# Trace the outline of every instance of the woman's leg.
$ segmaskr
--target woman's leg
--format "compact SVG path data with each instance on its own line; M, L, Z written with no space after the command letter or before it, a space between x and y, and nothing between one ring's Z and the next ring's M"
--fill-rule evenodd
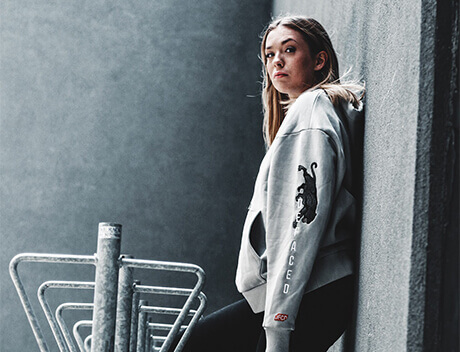
M193 331L183 351L186 352L228 352L254 352L262 329L263 313L254 314L246 301L243 299L219 310L200 320Z
M317 352L326 352L342 334L347 327L351 319L353 307L353 287L354 281L353 276L347 276L306 294L301 303L296 321L296 326L294 331L291 336L290 352L298 352L302 351Z
M352 316L353 296L353 276L347 276L304 295L296 319L295 330L291 335L290 347L289 352L326 352L342 334L345 330ZM259 337L256 352L265 352L266 344L265 331L262 331Z
M297 315L295 331L291 335L290 352L326 352L331 345L338 339L345 330L351 318L353 302L353 276L347 276L304 295ZM254 314L244 299L223 308L199 321L183 351L188 352L228 352L264 352L266 346L265 333L262 327L263 313Z

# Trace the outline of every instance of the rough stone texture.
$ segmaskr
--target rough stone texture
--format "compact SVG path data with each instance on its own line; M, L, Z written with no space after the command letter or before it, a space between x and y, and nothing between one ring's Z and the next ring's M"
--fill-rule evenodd
M0 351L33 351L37 348L7 271L9 260L17 253L30 252L92 254L96 251L97 227L100 221L112 221L124 224L122 251L138 258L192 262L202 266L209 276L205 290L209 297L208 312L240 298L234 286L234 277L241 230L259 162L264 152L261 131L259 35L268 20L270 5L266 0L247 1L204 0L199 2L170 0L143 1L98 1L5 0L0 5L1 46L0 79L0 230L1 245L0 274L0 302L1 308ZM92 273L93 269L57 268L47 264L29 271L32 266L26 265L18 269L25 277L30 294L34 296L39 283L49 279L88 279L80 270ZM145 274L145 281L152 278Z
M321 0L305 3L290 1L287 9L281 3L274 8L275 13L287 11L303 14L317 19L323 24L330 35L339 57L342 73L352 66L355 77L364 77L367 86L364 160L363 213L359 281L359 298L356 333L356 351L405 351L406 342L413 208L415 156L418 111L420 4L416 1L404 3L391 1L363 1L341 2ZM331 17L331 11L341 15Z
M367 86L364 164L363 215L360 259L358 305L356 316L356 331L351 332L349 351L458 351L458 328L458 196L453 198L458 178L458 157L454 156L458 147L458 63L458 1L364 1L360 0L341 2L330 0L312 1L280 1L274 0L273 14L300 14L318 19L330 34L339 57L343 73L348 67L353 67L354 77L363 78ZM331 350L338 351L344 347L334 346Z
M412 248L412 259L408 335L408 350L441 351L455 352L459 350L459 245L459 220L458 167L459 143L458 68L459 12L458 1L440 1L424 0L422 4L420 97L416 176L416 187L414 197L414 238Z

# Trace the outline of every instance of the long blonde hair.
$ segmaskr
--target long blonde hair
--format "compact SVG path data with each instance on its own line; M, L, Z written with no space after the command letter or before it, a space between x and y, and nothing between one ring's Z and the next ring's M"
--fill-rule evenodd
M274 139L285 116L288 105L292 102L287 95L277 91L270 80L266 67L265 47L268 34L274 29L280 26L285 26L301 33L310 50L312 58L321 51L327 52L327 60L324 66L321 70L315 72L315 85L308 90L320 88L326 91L333 104L338 104L339 100L343 99L348 101L357 106L362 99L364 94L364 85L354 82L340 83L339 69L337 57L328 34L320 23L311 18L289 16L277 19L270 23L263 34L261 45L261 58L263 65L263 88L262 97L264 117L263 132L266 145L270 146Z

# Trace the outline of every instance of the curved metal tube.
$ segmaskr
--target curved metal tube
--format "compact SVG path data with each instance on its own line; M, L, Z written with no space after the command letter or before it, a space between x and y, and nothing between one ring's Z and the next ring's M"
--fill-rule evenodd
M73 334L79 348L81 352L86 352L86 349L84 341L81 336L79 329L81 327L92 327L92 321L90 320L82 320L74 324L73 329Z
M205 282L205 274L202 268L194 264L146 260L133 259L129 258L122 258L122 264L135 268L151 269L173 271L187 272L194 273L197 277L197 281L192 291L188 289L174 289L175 291L170 294L186 295L190 294L187 299L166 340L162 347L161 352L166 351L170 348L174 338L179 331L180 327L183 323L192 305L194 299L198 297ZM137 286L133 287L135 291Z
M60 288L83 289L94 289L94 282L67 281L46 281L40 285L37 294L40 303L49 323L51 329L61 352L68 352L69 348L66 343L61 331L48 303L45 293L48 288Z
M179 352L182 351L182 350L190 336L196 324L201 317L207 305L207 299L206 295L202 292L201 291L198 297L200 301L200 305L198 309L196 314L195 314L190 322L188 327L185 331L178 344L176 347L175 352ZM161 351L163 352L163 347ZM168 337L169 339L169 335L168 333Z
M72 338L68 329L62 316L64 310L71 310L69 309L78 310L93 310L95 304L91 303L64 303L59 305L56 311L56 318L59 326L69 348L70 352L78 352L72 340Z
M92 335L89 335L85 338L84 343L84 347L86 348L86 352L90 352L91 348Z
M49 352L49 348L48 348L39 323L36 316L18 273L17 266L22 262L56 263L83 264L95 264L95 256L75 255L59 255L35 253L23 253L15 256L10 262L9 269L10 275L17 292L38 345L41 352Z

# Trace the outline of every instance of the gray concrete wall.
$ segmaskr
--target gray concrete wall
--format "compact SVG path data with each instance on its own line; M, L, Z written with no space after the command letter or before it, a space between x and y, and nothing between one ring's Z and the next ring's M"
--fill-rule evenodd
M418 110L420 5L416 1L405 3L390 1L357 1L347 2L325 1L290 1L286 9L280 1L275 7L275 13L286 11L297 12L318 19L330 34L339 58L342 73L351 66L355 76L364 78L367 86L364 163L365 171L364 178L363 217L360 265L362 269L359 274L360 285L357 318L357 340L356 351L405 351L406 341L413 209L416 133ZM341 15L331 17L331 11Z
M7 0L1 2L0 15L1 36L0 89L0 255L0 351L33 351L37 348L7 271L9 260L19 252L32 252L90 254L95 253L98 221L113 221L123 224L122 251L138 258L192 262L201 265L209 275L205 291L209 297L209 312L239 298L233 283L241 229L259 162L264 152L261 135L259 43L259 34L268 20L270 5L267 0L245 1L208 0L198 1L53 1ZM54 278L86 278L75 268L35 267L25 265L21 268L33 296L38 283Z
M458 215L458 200L453 200L452 195L455 190L455 151L458 147L458 111L451 107L458 102L458 53L458 5L453 1L382 1L356 0L344 2L331 1L274 0L273 14L300 14L318 19L329 33L338 54L342 74L348 68L353 67L353 77L364 79L367 86L364 163L363 216L360 255L359 284L355 331L351 331L351 351L456 351L458 346L458 216L449 215L449 211ZM444 348L435 342L444 334ZM333 351L341 350L340 346L334 346Z

